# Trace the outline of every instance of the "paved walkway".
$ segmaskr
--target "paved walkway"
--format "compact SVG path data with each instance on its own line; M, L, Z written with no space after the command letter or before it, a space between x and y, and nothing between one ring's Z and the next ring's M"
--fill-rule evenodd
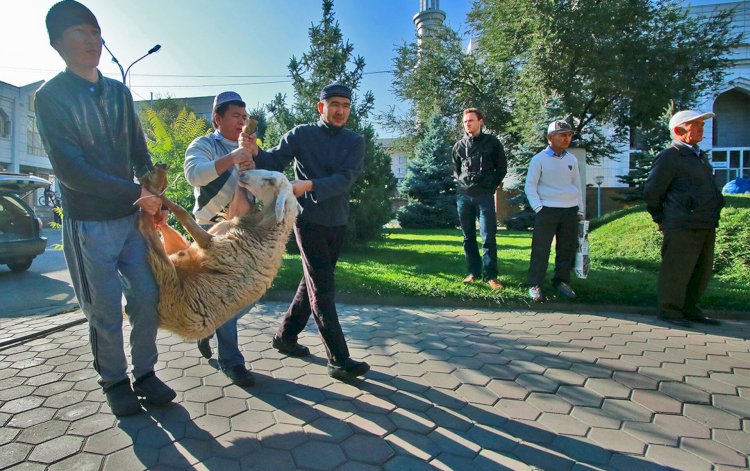
M99 470L162 469L364 469L410 470L429 469L645 469L724 470L748 468L750 436L750 321L725 321L721 327L679 330L636 315L547 313L341 305L342 322L354 357L366 359L374 367L365 380L346 384L328 378L318 333L308 328L301 340L315 355L307 360L283 357L269 346L285 303L257 304L240 322L240 340L258 384L245 390L230 384L213 362L201 358L194 344L166 333L159 334L159 376L179 392L175 404L118 421L109 411L92 370L85 323L65 324L82 317L79 312L48 318L0 319L0 468ZM28 334L58 327L43 337L13 344Z

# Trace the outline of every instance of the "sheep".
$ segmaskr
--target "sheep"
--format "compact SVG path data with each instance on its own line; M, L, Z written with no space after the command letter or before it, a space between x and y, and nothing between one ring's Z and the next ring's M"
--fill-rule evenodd
M232 205L240 198L246 198L246 190L256 196L255 208L250 207L246 199L238 215L216 225L209 231L202 229L185 209L162 196L163 202L195 240L190 246L184 240L183 249L169 253L153 225L153 220L146 215L141 219L140 229L149 247L148 260L160 291L158 304L159 326L189 340L201 339L208 336L240 310L258 300L269 288L280 267L285 248L300 208L293 194L292 185L284 175L278 172L263 170L250 170L240 174L239 187ZM166 166L157 166L152 179L163 189L166 184Z

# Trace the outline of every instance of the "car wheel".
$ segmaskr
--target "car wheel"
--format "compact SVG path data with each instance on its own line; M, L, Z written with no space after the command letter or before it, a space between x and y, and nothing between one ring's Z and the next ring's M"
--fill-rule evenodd
M21 262L11 263L8 264L8 267L14 272L22 272L27 270L30 268L33 259L28 259Z

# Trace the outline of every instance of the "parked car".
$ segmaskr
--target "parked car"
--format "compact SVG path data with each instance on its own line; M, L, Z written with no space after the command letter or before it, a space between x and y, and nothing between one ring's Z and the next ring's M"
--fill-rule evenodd
M50 182L38 177L12 173L0 172L0 264L7 264L10 269L15 272L21 272L27 270L36 256L44 252L47 244L47 239L40 236L42 221L35 214L32 208L23 201L24 197L33 190L50 186Z

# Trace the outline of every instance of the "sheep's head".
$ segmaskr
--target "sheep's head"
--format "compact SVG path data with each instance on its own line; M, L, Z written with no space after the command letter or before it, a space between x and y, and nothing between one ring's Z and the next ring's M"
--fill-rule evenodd
M279 172L257 169L244 172L240 174L239 184L254 195L257 201L261 202L263 207L263 211L274 211L277 224L282 222L285 217L296 217L299 211L299 204L294 196L291 184L285 176Z

